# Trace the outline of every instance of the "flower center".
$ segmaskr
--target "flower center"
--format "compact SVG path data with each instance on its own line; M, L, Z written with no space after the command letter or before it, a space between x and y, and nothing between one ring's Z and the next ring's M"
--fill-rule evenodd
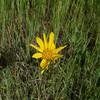
M54 52L51 50L46 49L46 50L43 51L42 56L44 59L51 60L53 59Z

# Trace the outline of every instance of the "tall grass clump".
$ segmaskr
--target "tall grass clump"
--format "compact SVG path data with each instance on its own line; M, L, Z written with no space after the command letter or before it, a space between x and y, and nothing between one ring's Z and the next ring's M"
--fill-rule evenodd
M99 100L100 98L100 10L100 0L0 0L0 100ZM41 37L44 32L47 36L52 30L55 34L55 41L57 46L64 44L65 46L67 43L67 46L62 52L64 56L54 64L51 64L49 70L41 76L38 69L39 61L31 58L31 57L34 52L34 50L29 47L29 44L34 42L35 37L37 36Z

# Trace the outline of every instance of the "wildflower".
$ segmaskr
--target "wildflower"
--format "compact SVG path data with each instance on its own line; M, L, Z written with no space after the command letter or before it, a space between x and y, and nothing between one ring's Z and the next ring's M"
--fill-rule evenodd
M66 47L67 46L62 46L58 48L56 48L56 46L54 42L54 34L52 31L49 36L49 40L47 40L47 38L45 34L43 34L43 41L41 38L37 37L36 36L36 41L38 45L38 46L31 44L29 45L34 48L38 51L38 52L32 55L32 58L37 58L35 59L42 58L42 60L40 64L41 71L41 75L45 70L48 70L48 66L50 63L63 56L64 55L59 54L60 51Z

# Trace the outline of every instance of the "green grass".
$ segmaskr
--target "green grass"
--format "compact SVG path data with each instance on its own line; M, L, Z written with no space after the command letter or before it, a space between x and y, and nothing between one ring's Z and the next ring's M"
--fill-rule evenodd
M99 13L100 7L100 0L0 0L0 100L100 100L100 11ZM63 58L59 60L54 64L50 64L48 71L41 75L40 76L38 66L41 61L30 58L35 51L29 47L29 44L32 43L36 36L41 36L43 32L48 35L52 30L55 34L55 41L58 46L67 44L67 46L62 52L64 56ZM62 34L62 40L59 39L59 34Z

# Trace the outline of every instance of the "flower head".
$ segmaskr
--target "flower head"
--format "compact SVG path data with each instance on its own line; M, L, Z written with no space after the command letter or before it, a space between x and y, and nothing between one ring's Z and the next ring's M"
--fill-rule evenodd
M36 41L38 45L39 46L33 45L35 44L30 44L31 47L35 48L38 52L32 55L32 58L37 58L35 59L42 58L42 60L40 64L41 72L42 73L46 70L48 70L48 66L50 63L63 56L64 55L59 54L60 51L66 47L67 46L62 46L58 48L56 48L56 46L54 42L54 34L52 31L49 36L49 40L47 40L47 38L45 34L43 34L43 41L41 38L37 37L36 36Z

